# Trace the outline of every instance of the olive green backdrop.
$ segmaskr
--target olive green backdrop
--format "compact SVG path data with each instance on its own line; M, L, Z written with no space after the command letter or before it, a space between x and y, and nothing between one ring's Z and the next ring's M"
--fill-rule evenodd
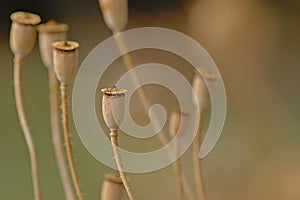
M237 0L157 1L137 1L131 0L130 6L129 28L145 26L156 26L170 28L186 33L200 42L208 51L216 62L223 77L226 88L228 101L228 115L222 136L211 154L202 161L205 187L209 200L251 200L293 200L300 199L299 187L300 183L300 126L299 122L300 112L300 94L299 90L300 78L300 1L294 0L279 1L253 0L241 1ZM12 55L9 48L9 14L18 10L25 10L40 13L43 23L52 18L70 25L69 39L80 41L80 63L96 45L111 35L104 23L96 1L11 1L1 5L0 42L0 199L14 200L21 199L31 200L33 198L28 154L18 120L14 102L12 76ZM37 46L25 60L22 74L23 78L23 90L25 107L38 152L42 193L44 200L64 199L52 149L49 123L48 78L46 69L41 63ZM99 199L103 175L113 171L100 163L90 155L80 141L71 118L70 123L77 167L83 190L87 200ZM176 199L175 178L171 166L156 172L145 174L130 174L129 178L137 197L142 200L165 199ZM163 61L179 70L191 81L192 72L185 62L176 57L157 51L149 52L133 52L136 64L148 62ZM137 152L159 147L158 141L154 139L141 142L126 136L121 136L121 146ZM163 102L168 109L176 105L176 101L159 99L161 93L167 93L162 88L148 87L147 92L152 94L152 102ZM191 180L193 179L190 149L183 157L183 165ZM119 60L107 72L107 76L114 79L124 72L117 67L123 63ZM142 124L146 122L146 116L133 109L133 115L143 117L136 119ZM98 84L107 86L113 84L109 78L105 78Z

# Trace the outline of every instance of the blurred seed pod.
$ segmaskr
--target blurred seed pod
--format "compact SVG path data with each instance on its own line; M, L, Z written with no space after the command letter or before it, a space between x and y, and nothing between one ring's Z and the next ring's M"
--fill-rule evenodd
M114 32L119 32L123 31L126 27L128 22L128 0L99 0L99 4L103 14L104 19L106 24L109 28L111 30Z
M53 70L53 50L52 43L56 42L57 41L65 41L67 38L68 25L66 24L57 23L55 20L51 20L46 23L37 26L37 30L39 31L39 43L40 55L42 60L44 64L49 70Z
M205 81L212 81L216 80L217 76L217 74L211 71L205 70L203 70L200 75L197 71L193 79L192 86L196 96L193 95L193 102L196 104L198 104L200 109L204 109L208 107L210 103L210 97L209 92L206 85ZM202 77L201 75L202 75L204 76Z
M125 108L125 96L126 90L117 88L118 87L113 86L112 88L105 88L101 90L103 92L102 105L102 112L105 122L110 129L111 130L117 130L122 121L123 121Z
M124 194L124 189L122 179L118 176L107 174L105 177L105 179L102 185L101 200L121 200Z
M36 37L36 27L35 27L41 20L39 16L35 14L28 12L24 12L18 11L20 12L16 12L12 13L10 17L12 21L10 33L10 47L12 51L15 56L19 56L23 58L27 56L30 52L32 49L35 43Z
M180 133L180 131L184 129L185 122L184 121L185 119L188 115L188 113L184 112L179 109L174 109L171 113L169 121L169 131L170 135L174 137L175 136L179 133Z
M74 41L59 41L57 42L52 43L53 51L53 62L54 70L58 79L61 83L68 84L71 80L77 68L78 64L78 52L77 50L80 44Z

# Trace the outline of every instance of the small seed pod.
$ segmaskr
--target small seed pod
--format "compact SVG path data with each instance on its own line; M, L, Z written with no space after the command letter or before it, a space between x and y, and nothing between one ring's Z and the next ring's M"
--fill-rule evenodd
M46 23L39 25L37 28L39 32L39 46L41 58L44 64L49 70L53 70L53 50L52 43L58 41L65 41L67 38L68 25L66 24L62 24L58 23L54 20L51 20Z
M78 54L77 50L79 46L80 45L76 42L72 41L60 41L52 43L53 51L53 62L54 70L58 79L61 83L68 84L71 80L77 68L78 64Z
M102 11L104 19L106 24L109 28L111 30L114 32L118 32L122 31L126 28L128 21L128 0L99 0L100 7Z
M214 72L203 70L203 71L201 74L204 76L202 77L197 71L196 74L194 76L192 86L196 96L193 95L193 100L195 104L198 104L200 109L204 109L208 107L209 106L210 98L209 92L207 88L206 84L204 80L208 81L212 81L216 80L217 76Z
M125 96L126 90L117 88L118 87L113 86L112 88L105 88L101 90L103 92L102 105L102 113L105 121L110 130L117 130L119 126L123 120L124 116L125 104Z
M121 200L123 196L124 192L124 189L122 179L118 176L108 174L108 175L105 176L105 179L102 185L101 200Z
M171 113L169 121L169 131L170 135L174 137L175 136L182 130L185 128L181 127L185 125L184 121L185 119L188 115L187 113L182 111L178 109L174 109Z
M29 54L33 47L35 43L36 37L36 27L35 27L41 20L39 16L35 14L27 12L19 12L21 11L12 13L10 17L12 21L10 33L10 47L12 51L15 56L19 56L22 58L26 57Z

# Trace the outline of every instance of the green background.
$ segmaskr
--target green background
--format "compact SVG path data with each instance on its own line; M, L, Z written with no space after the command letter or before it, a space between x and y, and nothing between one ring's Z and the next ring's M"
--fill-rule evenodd
M300 1L294 0L279 1L257 0L241 1L237 0L161 1L137 1L131 0L130 7L129 28L148 26L156 26L170 28L183 32L197 40L205 47L217 64L224 80L228 101L228 113L222 136L212 152L202 161L205 189L209 200L245 200L249 199L264 200L300 200L300 193L298 187L300 183L300 138L299 134L300 100L299 85L300 65ZM70 25L69 38L80 42L80 63L95 46L111 35L104 23L97 1L9 1L1 7L0 58L0 199L14 200L19 199L33 199L28 154L15 109L12 78L12 55L9 49L9 14L18 10L25 10L40 13L43 23L52 18ZM37 148L42 192L44 200L57 199L64 199L52 149L49 123L48 78L46 69L41 62L36 45L32 52L25 60L22 75L25 108ZM105 173L114 172L93 158L80 142L71 117L70 123L72 134L72 141L76 159L76 165L86 199L100 199L101 182ZM138 199L176 199L175 182L172 166L155 172L144 174L129 174L130 181ZM146 50L132 54L136 64L161 61L179 70L191 81L193 74L189 65L175 56L164 52ZM151 102L161 102L168 111L177 104L167 90L156 86L146 86L146 90ZM133 151L139 152L160 147L157 140L142 141L122 135L120 145ZM99 83L99 87L111 85L124 71L121 61L117 60ZM139 102L134 98L132 111L139 124L147 123L146 114L139 112ZM182 162L191 182L193 178L190 149L183 156Z

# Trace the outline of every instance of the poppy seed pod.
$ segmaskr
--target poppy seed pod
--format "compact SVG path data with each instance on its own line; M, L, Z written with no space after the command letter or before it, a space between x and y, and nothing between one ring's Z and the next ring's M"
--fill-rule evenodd
M33 47L36 39L36 27L35 27L41 20L39 16L35 14L27 12L13 12L10 17L12 21L10 33L10 47L12 51L15 56L19 56L22 58L26 57L29 54Z
M124 192L124 189L122 180L119 176L115 176L109 174L105 176L105 179L102 185L101 200L121 200L123 196Z
M126 90L117 88L118 87L113 86L112 88L105 88L101 90L103 92L102 105L102 112L105 122L110 129L111 130L117 130L122 121L123 121L125 108L125 96Z
M170 135L174 137L175 136L179 133L180 130L184 130L181 127L181 125L184 125L184 120L188 115L187 113L182 111L178 109L176 109L171 112L171 113L169 121L169 131Z
M71 41L58 41L60 42L56 42L52 43L53 51L53 62L54 70L59 81L64 84L68 84L72 78L77 68L78 64L78 53L77 48L78 50L79 45L77 42Z
M203 71L201 74L201 75L197 72L194 76L192 86L196 96L193 95L193 100L195 104L198 104L200 109L204 109L208 107L210 99L209 91L208 90L206 84L204 80L208 81L212 81L216 80L217 76L214 72L208 71ZM203 77L201 76L202 74L203 76Z
M99 0L100 7L102 11L104 19L106 24L109 28L111 30L114 32L118 32L122 31L126 28L128 21L128 0Z
M49 70L53 70L53 50L52 43L58 41L65 41L67 38L68 25L66 24L62 24L58 23L54 20L51 20L46 23L37 26L37 28L39 32L39 43L40 55L42 60L44 64Z

